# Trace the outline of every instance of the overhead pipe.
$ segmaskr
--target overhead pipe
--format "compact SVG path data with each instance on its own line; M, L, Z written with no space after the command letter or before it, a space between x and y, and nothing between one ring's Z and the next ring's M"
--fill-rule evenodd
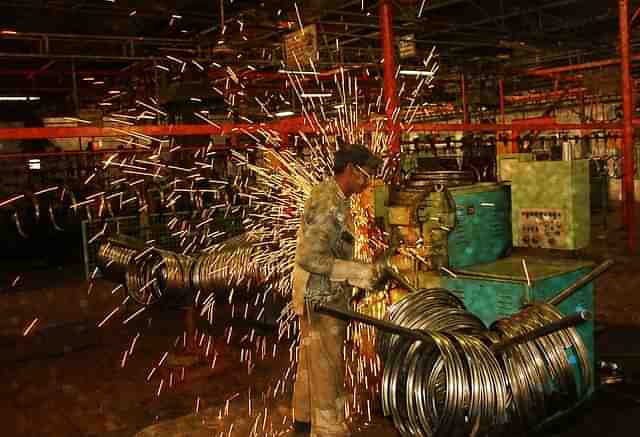
M636 230L634 196L634 162L633 95L632 87L629 24L629 0L619 0L619 20L621 63L621 88L623 104L623 184L623 196L625 221L627 228L628 249L632 254L635 250Z
M387 120L387 128L390 135L390 144L389 149L391 153L398 153L400 150L400 139L398 130L394 120L398 106L398 102L396 78L395 44L393 26L393 8L391 0L381 0L379 5L380 35L383 48L384 61L383 66L384 84L383 91Z

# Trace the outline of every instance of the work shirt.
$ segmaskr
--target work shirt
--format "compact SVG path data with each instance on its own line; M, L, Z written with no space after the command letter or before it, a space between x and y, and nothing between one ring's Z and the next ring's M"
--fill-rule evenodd
M330 282L330 276L335 259L353 260L354 230L349 199L344 194L333 177L323 181L313 188L305 204L297 236L297 242L293 275L293 303L295 312L299 315L303 315L305 298L317 302L328 302L344 305L348 303L350 287L343 283Z

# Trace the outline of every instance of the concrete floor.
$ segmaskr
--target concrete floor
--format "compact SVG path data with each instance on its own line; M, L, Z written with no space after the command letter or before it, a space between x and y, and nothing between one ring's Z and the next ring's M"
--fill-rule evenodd
M234 324L234 335L229 345L223 340L224 310L220 312L213 348L219 353L214 370L206 364L186 371L183 379L180 367L170 371L164 366L147 381L149 372L182 333L180 313L176 311L154 311L142 315L124 326L120 314L100 328L95 326L123 297L111 294L112 284L99 280L89 292L79 267L34 273L23 272L18 287L4 287L0 293L0 390L0 435L5 436L191 436L228 434L245 436L254 425L274 435L284 435L291 418L286 395L277 400L260 398L274 389L277 380L289 363L288 353L280 353L277 360L257 361L250 377L244 362L240 363L241 339L251 328ZM582 254L597 260L612 256L618 263L596 282L597 344L598 359L619 363L626 382L601 386L592 400L573 415L540 434L550 436L638 436L635 414L640 414L640 299L636 293L640 288L640 257L625 254L622 233L613 214L608 230L594 225L591 247ZM391 423L374 410L371 424L366 421L366 413L353 421L355 436L397 436ZM253 414L267 406L268 421L248 416L248 399L251 392ZM139 332L135 350L122 367L122 355ZM21 332L36 317L40 318L30 335L22 338ZM10 283L13 277L7 276L3 283Z

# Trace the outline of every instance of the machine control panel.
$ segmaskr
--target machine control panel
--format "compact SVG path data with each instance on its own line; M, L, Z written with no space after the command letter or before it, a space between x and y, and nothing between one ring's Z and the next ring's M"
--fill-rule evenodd
M564 210L560 209L530 208L532 209L522 209L520 216L520 246L528 247L551 248L561 249L567 247L567 225Z

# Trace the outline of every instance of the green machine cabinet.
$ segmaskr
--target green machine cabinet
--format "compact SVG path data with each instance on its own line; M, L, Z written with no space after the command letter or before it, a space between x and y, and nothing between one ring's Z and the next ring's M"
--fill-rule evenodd
M443 286L450 289L463 300L467 309L475 314L488 326L498 319L508 317L517 312L528 302L549 300L578 279L591 271L594 266L593 262L548 258L526 258L526 263L532 287L528 287L523 269L521 257L510 256L494 262L456 270L456 277L443 278ZM585 310L594 313L593 284L587 284L559 305L558 310L566 315ZM577 330L588 351L589 361L593 370L595 361L594 352L594 325L592 320L578 325ZM567 350L569 360L572 364L578 362L574 351ZM588 387L591 392L593 387Z
M510 218L510 210L509 189L506 185L494 183L479 183L474 185L450 188L450 192L456 204L456 221L455 226L448 236L449 267L460 268L482 263L494 261L501 257L505 256L507 251L512 247L512 235Z
M511 185L512 205L513 240L514 246L571 250L582 249L589 244L591 222L589 160L573 160L571 161L543 161L515 162Z

